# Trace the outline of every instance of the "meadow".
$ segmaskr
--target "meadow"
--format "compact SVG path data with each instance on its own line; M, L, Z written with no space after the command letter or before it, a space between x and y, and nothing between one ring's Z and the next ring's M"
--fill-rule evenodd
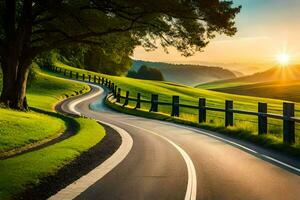
M291 81L274 81L258 83L247 83L243 82L239 84L226 83L225 81L222 86L219 84L206 84L198 87L201 88L208 88L215 91L223 92L227 93L245 95L250 96L267 97L276 99L280 99L288 101L300 102L300 93L299 89L300 85L300 81L298 80L295 80Z

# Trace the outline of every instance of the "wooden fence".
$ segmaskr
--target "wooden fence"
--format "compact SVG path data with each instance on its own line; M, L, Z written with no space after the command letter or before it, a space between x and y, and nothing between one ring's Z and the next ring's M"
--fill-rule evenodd
M171 106L171 116L175 117L179 117L180 112L180 108L185 108L196 109L198 112L198 123L206 123L207 111L212 111L224 113L225 118L224 123L224 127L233 126L234 122L234 114L242 114L252 116L256 116L258 121L258 135L267 134L268 130L268 118L282 120L283 124L283 143L288 144L294 144L296 136L295 135L295 123L300 123L300 118L295 118L295 104L291 103L283 102L283 111L282 115L269 113L267 111L267 103L258 102L258 110L257 112L241 110L234 109L232 100L226 100L224 108L218 108L210 107L206 106L206 98L199 98L199 102L198 105L192 105L180 104L180 96L172 96L172 102L160 102L158 94L151 94L151 100L147 100L141 99L141 94L137 93L136 99L131 97L129 91L126 91L126 95L124 96L121 95L121 88L117 86L114 82L103 77L95 76L97 75L92 76L88 74L82 74L58 67L49 66L47 69L57 73L63 74L64 76L78 80L85 81L105 86L111 91L117 103L121 103L121 99L125 100L122 106L125 106L129 104L129 100L135 102L135 109L140 109L142 103L146 103L150 104L149 112L158 112L158 105L164 105Z

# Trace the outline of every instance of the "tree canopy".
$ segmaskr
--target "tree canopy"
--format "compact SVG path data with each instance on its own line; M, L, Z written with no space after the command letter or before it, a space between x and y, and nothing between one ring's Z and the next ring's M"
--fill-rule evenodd
M13 108L24 108L26 97L26 85L30 64L35 57L43 52L56 48L66 47L71 44L83 44L95 46L105 46L105 38L111 34L117 34L128 33L131 41L150 50L156 48L160 43L167 51L167 47L174 46L185 56L189 56L205 47L216 34L225 34L231 36L237 32L234 21L236 14L240 11L240 7L235 7L232 1L214 0L161 0L157 1L143 0L31 0L0 0L0 60L3 73L3 88L1 96L1 101Z

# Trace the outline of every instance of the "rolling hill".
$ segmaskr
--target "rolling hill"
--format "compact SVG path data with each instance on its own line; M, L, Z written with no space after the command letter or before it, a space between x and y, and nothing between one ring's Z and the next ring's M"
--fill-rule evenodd
M197 88L207 89L234 94L238 94L252 96L272 98L293 101L300 101L300 89L299 91L300 83L300 66L292 66L284 68L275 67L265 71L248 76L232 79L207 83L198 85Z
M213 67L196 65L182 64L174 64L159 62L151 62L138 60L134 60L132 70L137 71L141 65L145 65L149 67L156 68L160 69L166 81L179 83L187 85L194 86L200 83L204 83L219 80L230 79L238 77L241 74L238 72L233 72L229 70L219 67Z

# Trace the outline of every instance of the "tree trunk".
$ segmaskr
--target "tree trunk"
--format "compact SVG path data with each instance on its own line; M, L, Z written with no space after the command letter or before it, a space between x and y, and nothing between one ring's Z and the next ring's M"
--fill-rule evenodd
M30 63L28 62L19 62L17 58L9 57L11 58L6 58L4 62L2 62L3 79L3 83L1 95L0 100L4 105L10 108L21 110L27 110L28 106L26 98L26 87L29 70Z

